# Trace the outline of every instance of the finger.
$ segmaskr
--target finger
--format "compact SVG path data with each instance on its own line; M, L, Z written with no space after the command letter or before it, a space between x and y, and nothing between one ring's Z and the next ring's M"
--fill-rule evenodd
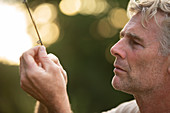
M66 71L65 71L60 63L59 59L53 54L51 53L49 54L48 55L49 59L51 59L54 63L58 65L62 74L64 78L66 83L67 83L67 75Z
M48 53L48 58L54 62L56 64L63 69L63 67L60 62L58 58L58 56L57 58L54 54L50 53L49 55Z
M61 65L58 58L53 54L51 53L47 55L49 59L53 61L53 62L59 66L61 66Z
M40 47L41 46L37 46L33 48L32 48L24 53L23 54L21 58L23 59L21 59L22 61L22 65L25 65L23 66L22 67L22 68L29 69L34 69L38 68L38 66L35 60L36 56L38 55L38 51Z
M50 69L53 64L53 62L49 59L47 54L46 49L44 46L40 46L38 53L38 57L40 62L42 65L42 66L46 71L50 70Z
M30 94L31 92L32 94L36 93L34 90L34 89L31 85L28 79L26 69L27 65L26 67L27 63L26 65L23 54L20 58L20 85L23 90Z

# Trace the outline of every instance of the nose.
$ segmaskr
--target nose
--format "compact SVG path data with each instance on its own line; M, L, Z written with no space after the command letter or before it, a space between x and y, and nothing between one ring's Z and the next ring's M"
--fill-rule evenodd
M121 59L125 59L126 58L125 45L123 41L124 40L119 40L116 44L111 47L110 51L113 56L123 58Z

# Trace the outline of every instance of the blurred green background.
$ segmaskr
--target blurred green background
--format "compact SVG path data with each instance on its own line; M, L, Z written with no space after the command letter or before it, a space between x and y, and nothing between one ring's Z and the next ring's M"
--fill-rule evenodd
M106 9L100 12L96 13L93 12L89 13L78 13L70 15L68 14L64 14L59 7L61 1L53 0L29 0L28 2L33 11L36 6L44 3L48 3L53 4L55 7L56 5L58 17L53 21L58 24L60 30L60 34L58 39L54 44L48 45L47 49L48 53L52 53L58 56L63 66L68 74L68 91L71 104L72 108L75 113L99 113L110 109L116 106L122 102L133 99L133 96L114 90L111 85L111 80L114 75L113 70L113 65L114 57L110 53L110 49L112 45L116 43L119 39L119 32L123 26L121 24L120 26L112 25L111 21L112 17L109 17L112 11L117 8L117 9L126 10L129 0L104 0L104 2L108 4ZM9 65L0 63L0 113L33 113L35 103L34 99L23 91L20 87L19 67L14 65ZM124 16L120 17L116 16L116 20L121 23L127 22L127 20ZM96 3L100 2L100 0L96 0ZM11 46L7 44L10 47Z

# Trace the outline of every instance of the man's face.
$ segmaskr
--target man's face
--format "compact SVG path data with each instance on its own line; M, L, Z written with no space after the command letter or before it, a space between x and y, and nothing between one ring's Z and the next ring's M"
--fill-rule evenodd
M159 88L163 85L165 78L166 73L167 75L167 62L166 64L167 57L161 55L161 52L159 51L160 45L159 41L158 41L160 33L160 29L156 24L156 23L153 19L149 20L149 22L145 29L141 24L141 15L140 13L136 15L132 17L132 18L123 29L120 33L121 38L111 49L111 51L112 55L116 57L114 64L115 68L114 70L115 76L113 77L112 84L115 89L134 94L136 93L140 93L148 91L151 91ZM163 18L161 15L157 14L157 18ZM157 19L160 24L161 20L162 19Z

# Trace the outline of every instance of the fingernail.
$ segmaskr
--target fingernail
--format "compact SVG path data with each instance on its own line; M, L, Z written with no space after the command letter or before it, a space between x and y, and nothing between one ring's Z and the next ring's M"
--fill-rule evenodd
M46 51L46 50L45 46L41 46L40 49L40 51Z

